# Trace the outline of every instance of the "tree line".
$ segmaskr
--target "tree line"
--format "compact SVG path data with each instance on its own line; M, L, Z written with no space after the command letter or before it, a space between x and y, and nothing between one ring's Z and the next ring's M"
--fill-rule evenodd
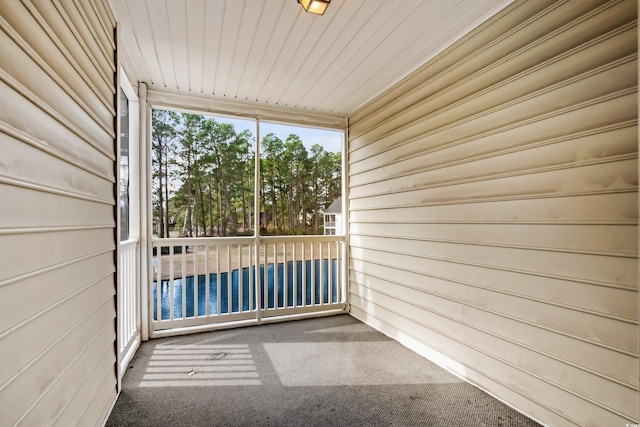
M252 235L254 221L255 138L249 130L236 131L233 125L199 115L160 110L152 110L152 148L154 233L161 237L168 237L171 230L187 237ZM258 211L261 234L322 234L323 226L322 212L341 194L341 153L328 152L321 145L315 144L308 151L299 136L292 133L283 141L274 134L270 133L263 137L260 144L259 175L259 204Z

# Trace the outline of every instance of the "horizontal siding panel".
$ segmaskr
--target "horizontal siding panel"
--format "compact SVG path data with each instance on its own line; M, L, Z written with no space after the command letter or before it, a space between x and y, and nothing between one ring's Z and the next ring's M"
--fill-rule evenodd
M599 403L607 408L615 411L626 417L633 418L638 417L638 408L636 404L637 391L595 375L540 353L532 351L500 337L480 331L475 325L465 322L459 322L455 318L433 311L431 306L425 308L419 301L412 303L395 298L385 298L385 308L419 320L437 332L453 336L463 344L473 348L484 348L487 355L507 363L516 369L522 370L555 386L564 381L570 382L578 395ZM368 289L358 288L354 289L355 296L375 300L387 296L369 287Z
M361 251L368 251L366 256L376 256L381 262L390 262L395 254L406 262L410 260L413 263L423 264L430 261L442 261L450 264L442 267L449 269L459 264L474 265L483 267L510 270L537 275L554 277L562 279L582 281L587 283L606 284L637 290L637 271L634 259L607 256L563 253L522 249L514 249L498 247L419 241L404 239L383 238L354 235L351 239L354 255L360 257ZM401 258L408 255L412 258Z
M85 257L114 250L113 235L113 228L104 229L76 230L61 232L30 233L19 235L0 235L0 257L4 262L4 267L0 273L0 286L8 279L14 279L23 275L32 274L41 270L58 266L65 263L73 262Z
M463 344L456 339L453 331L444 335L435 331L426 323L411 316L407 313L400 313L390 310L382 304L372 302L352 295L352 304L361 311L376 318L400 331L410 331L411 336L419 336L420 341L458 362L468 365L468 369L477 371L517 393L528 396L535 391L534 403L540 404L551 410L564 419L557 419L557 425L563 425L600 426L612 424L624 424L629 420L617 414L611 413L596 405L519 369L513 369L513 366L491 356L481 348L476 348ZM478 376L473 376L479 383L480 388L485 385ZM535 412L529 414L536 418L540 419Z
M461 209L457 204L402 207L384 207L348 212L351 224L368 222L393 223L513 223L606 224L638 224L638 193L619 193L582 195L553 198L537 198L499 201L475 202L472 209Z
M69 131L82 140L109 158L114 159L111 152L108 147L108 139L104 139L100 141L94 140L79 128L76 124L69 120L52 108L30 91L19 83L16 79L0 70L0 78L8 87L17 92L27 101L31 104L36 107L56 122L65 127ZM11 117L11 115L6 116Z
M576 135L568 135L563 138L519 144L521 140L509 140L493 138L489 144L477 140L464 144L450 146L440 150L410 157L399 158L398 149L387 153L395 155L396 161L377 165L372 170L368 167L361 173L353 172L350 182L351 186L351 197L356 198L391 190L400 191L413 188L409 183L422 182L432 184L509 174L519 173L547 168L574 166L626 157L637 158L637 126L631 125L623 127L596 129ZM500 143L506 143L503 148Z
M82 45L69 30L69 28L56 11L52 3L40 0L33 2L28 0L24 0L25 7L45 31L56 45L58 49L65 53L69 62L73 63L80 72L86 75L95 87L104 98L112 97L116 93L114 84L106 69L102 69L92 56L88 55L82 48Z
M116 315L110 301L104 298L87 305L91 308L92 312L89 316L73 326L67 335L53 337L57 339L47 350L46 354L33 361L28 370L8 383L4 383L0 398L7 411L2 412L9 426L24 415L32 419L40 417L47 418L46 424L51 422L51 416L61 407L39 408L37 405L42 397L46 398L50 387L63 384L57 382L61 380L68 386L77 387L77 377L71 381L59 376L64 374L66 370L95 364L102 356L94 351L87 354L85 348L90 349L94 345L99 347L102 352L109 353L106 344L110 343L104 340L115 339L115 333L107 327L110 317ZM43 425L38 423L33 424L24 423L24 425ZM116 359L112 353L111 358ZM86 309L82 309L83 315ZM54 340L50 338L44 341ZM56 328L52 333L57 332Z
M113 61L109 56L115 46L111 46L107 49L102 49L92 34L90 29L79 16L73 13L77 10L73 7L63 8L64 4L55 5L54 2L43 0L32 0L32 6L42 17L68 50L73 53L73 57L80 64L87 75L99 73L102 81L109 86L112 84L113 74L116 70ZM79 23L84 31L80 33L77 29ZM67 9L71 13L66 13Z
M387 149L400 141L406 141L419 137L434 135L445 132L444 138L451 142L510 126L519 125L529 121L539 121L568 111L581 109L621 97L620 103L625 103L625 97L635 94L635 79L631 77L638 74L635 62L625 61L606 72L611 78L603 78L600 74L590 73L561 82L551 89L547 88L510 101L504 100L497 106L492 108L485 108L482 97L474 98L444 111L424 116L420 119L409 123L389 134L382 136L372 143L349 154L351 161L355 162L377 152L382 149ZM602 112L613 116L615 111Z
M448 281L465 286L469 286L544 302L629 321L634 322L638 317L638 307L633 299L636 294L636 289L598 285L571 280L539 276L511 270L479 267L475 265L456 264L455 269L448 269L447 261L437 260L422 260L421 262L402 267L399 271L403 278L403 283L421 283L426 276L435 280L429 283L443 286L424 289L429 292L438 292L442 295L446 295ZM375 275L392 280L399 280L390 272L399 267L390 263L377 263L361 258L354 258L354 264L366 269L367 274Z
M28 278L19 282L14 282L4 286L0 286L0 311L3 315L2 330L0 330L0 337L18 326L22 322L28 321L32 317L46 315L46 311L57 304L63 303L66 299L88 287L94 286L95 277L105 277L116 270L111 251L78 261ZM68 280L71 276L75 280ZM51 287L47 284L56 284Z
M79 10L84 13L85 19L89 25L93 28L98 37L98 39L103 45L105 49L110 50L115 49L115 45L113 31L113 26L111 23L111 19L104 19L103 10L108 4L106 5L99 6L94 2L85 3L77 0L73 0Z
M112 90L100 92L91 79L76 63L70 62L66 52L60 48L50 37L51 33L46 31L34 18L29 12L18 3L10 3L4 9L0 22L4 30L14 32L28 44L25 50L32 51L46 63L73 91L77 95L88 105L92 107L105 108L115 117L115 98Z
M92 425L95 427L101 427L104 423L105 417L108 415L114 401L117 397L116 389L112 386L113 376L106 374L95 391L95 393L87 408L78 421L78 425Z
M449 185L435 185L407 192L397 192L350 200L350 208L354 210L370 209L377 207L395 207L480 201L492 199L521 198L540 196L555 197L569 195L611 192L636 192L638 187L637 158L619 161L534 173L524 172L520 175L459 183L455 182Z
M629 94L595 103L590 103L579 108L561 112L557 115L544 117L540 120L532 120L483 133L473 132L469 135L453 137L447 132L437 132L426 136L422 136L393 146L381 147L377 153L370 152L360 160L349 158L354 170L349 171L354 175L354 180L361 179L356 174L380 167L381 179L393 177L388 171L394 161L402 162L402 170L419 170L419 163L410 161L414 158L424 159L424 155L433 155L441 159L444 164L485 156L504 150L514 150L528 145L535 146L561 142L567 139L594 134L613 128L635 126L637 121L637 105L633 95Z
M115 46L110 45L106 46L98 41L97 32L86 19L86 15L84 15L74 3L73 0L56 0L54 3L57 10L63 16L65 21L79 36L86 45L90 53L97 56L101 56L106 62L108 68L115 72L116 70L115 63L113 60L113 50ZM116 27L113 24L111 31Z
M39 358L45 357L45 366L51 366L51 361L46 354L51 346L73 329L93 316L100 306L108 302L113 297L115 290L111 285L114 279L113 275L108 275L71 297L63 303L53 307L44 314L22 325L17 329L4 334L0 339L2 346L0 350L3 362L3 368L0 378L0 384L5 385L21 378L25 375L13 376L14 372L19 372Z
M391 265L415 265L414 270L435 275L429 280L438 280L438 285L446 288L447 294L461 303L480 306L505 315L536 324L549 329L608 346L613 349L620 350L636 356L638 352L638 341L628 339L637 329L637 322L629 323L606 317L549 304L542 301L526 299L503 293L492 292L486 289L453 282L448 280L447 276L438 274L433 270L424 270L430 265L416 265L419 260L414 257L370 250L363 250L354 247L352 252L354 258L382 264ZM398 273L403 274L403 270Z
M617 27L632 22L632 4L611 2L603 6L606 11L592 15L585 15L584 12L594 8L596 2L582 2L578 5L570 2L552 6L553 12L544 14L535 21L535 26L524 24L514 33L514 37L501 38L481 48L466 60L451 67L421 84L408 95L389 100L385 107L364 121L369 124L366 137L358 138L358 129L360 125L355 117L354 149L366 144L370 139L386 133L397 127L398 120L414 120L445 107L449 107L469 96L477 97L485 91L487 105L495 105L490 99L500 99L500 91L509 91L507 96L512 99L605 64L620 57L635 53L632 45L635 38L633 28L621 29ZM374 117L378 121L369 123ZM565 25L565 32L559 24ZM594 32L600 37L594 38Z
M65 81L64 77L68 80L68 76L62 76L56 73L50 64L47 63L21 36L0 17L0 27L11 39L14 44L18 45L29 58L38 65L40 69L45 71L50 78L55 81L57 85L63 89L67 95L74 99L78 104L82 106L86 113L92 115L101 127L111 134L113 134L113 126L108 126L113 124L114 114L109 107L108 102L104 103L94 100L88 100L86 94L91 92L91 87L78 77L77 79L70 81ZM80 96L74 88L83 88L81 92L85 96ZM70 67L66 72L73 74L74 70Z
M621 384L633 390L638 388L638 366L636 357L622 352L612 351L596 342L549 329L505 313L491 309L483 304L461 303L455 298L456 292L462 292L466 289L474 289L471 285L453 285L450 291L447 286L443 286L444 280L432 277L416 272L405 272L400 279L391 267L373 264L366 261L355 259L353 264L363 268L358 272L351 272L352 284L360 296L367 296L363 286L412 304L420 305L439 315L452 318L478 328L549 356ZM585 293L590 291L589 286L582 286ZM585 358L583 354L589 354L590 358ZM492 290L486 290L487 294Z
M588 252L635 257L638 251L637 226L631 225L583 225L549 224L542 225L520 224L384 224L370 222L353 224L349 231L359 235L377 237L402 238L417 240L498 246L569 252Z
M0 425L51 425L64 411L68 425L103 425L117 393L115 305L116 277L115 205L116 183L116 78L115 29L110 19L94 20L88 15L82 19L77 9L82 2L23 0L4 4L0 18L0 95L6 108L0 108L0 145L4 150L0 160L0 198L11 208L0 217L0 258L4 259L0 279L0 387ZM89 8L89 13L105 14L109 9L106 0L99 0L101 8ZM107 48L99 48L98 35L105 40ZM65 11L61 2L73 7ZM82 424L84 415L91 422Z
M106 31L111 32L116 26L116 20L114 15L110 7L109 3L99 2L93 2L99 12L99 14L107 23ZM108 41L111 47L115 50L116 46L114 40L110 37Z
M24 143L5 134L0 133L0 144L3 148L3 155L0 159L0 176L9 176L16 181L21 181L27 184L33 184L77 195L81 197L101 200L106 204L114 204L113 182L106 177L96 175L67 162L35 147ZM40 166L36 168L30 167L34 163ZM52 170L56 171L55 175L50 174Z
M0 67L6 72L10 74L25 88L49 107L68 120L73 119L74 124L85 134L89 136L92 140L103 141L102 145L108 147L115 136L112 121L113 117L109 116L104 123L91 110L87 111L86 106L78 104L78 100L69 96L68 88L61 87L55 77L50 75L16 43L12 41L4 31L0 31ZM29 70L28 74L22 70Z
M51 424L53 426L63 427L71 425L78 425L79 419L85 408L89 406L93 397L96 396L96 391L102 386L104 382L109 380L113 381L113 378L105 377L105 373L109 367L116 363L114 356L105 352L94 368L86 378L80 384L76 393L70 401L69 405L62 408L57 417ZM115 390L107 390L106 395L111 403L116 400ZM108 414L104 414L102 419L105 420ZM115 339L115 334L112 333L111 339ZM107 393L110 391L114 393Z
M12 209L4 211L0 218L0 234L21 232L51 228L55 229L85 227L116 227L113 212L113 205L99 204L91 201L70 197L61 197L56 194L17 187L0 183L0 200L12 200Z
M85 389L78 390L78 385L83 385L88 380L100 384L103 378L92 378L92 374L97 372L104 376L113 366L115 359L109 347L104 344L115 340L115 333L111 329L112 325L106 324L100 333L93 337L86 337L91 340L87 348L77 349L76 353L67 352L64 356L69 362L65 370L46 391L38 402L26 415L22 421L23 425L48 425L52 424L52 418L49 414L55 414L61 410L59 403L60 398L66 403L79 396L77 394L97 386L81 387ZM66 425L76 425L73 421Z
M57 151L61 152L82 163L104 176L114 177L114 173L112 165L116 155L112 153L107 154L101 146L88 144L84 137L49 115L49 114L24 98L11 87L3 82L0 74L0 97L6 97L6 99L16 99L12 103L12 108L0 111L0 119L4 124L5 133L9 132L25 139L30 138Z

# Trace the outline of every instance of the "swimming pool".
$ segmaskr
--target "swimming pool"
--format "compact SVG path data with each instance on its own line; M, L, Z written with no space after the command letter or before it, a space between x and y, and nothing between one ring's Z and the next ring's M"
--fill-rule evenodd
M319 302L323 296L323 303L334 303L338 301L338 267L337 260L305 260L305 277L303 281L303 261L290 261L286 263L287 272L286 276L287 296L286 306L284 299L285 275L285 263L277 263L277 307L286 307L310 305L315 290L314 301ZM206 301L206 274L197 276L197 298L198 316L232 313L243 311L255 310L258 298L254 288L252 302L250 298L251 285L255 286L256 267L247 267L226 272L209 274L209 302ZM186 305L185 316L182 312L183 280L179 278L173 280L173 319L194 317L195 295L195 276L187 276L184 281ZM261 308L275 308L275 277L274 264L267 264L266 273L264 264L259 266L261 284L267 283L267 293L261 297L259 302ZM169 280L162 280L160 288L161 320L170 320L171 295ZM153 311L153 320L157 320L157 280L152 283ZM218 276L220 280L220 313L218 313ZM229 302L229 280L231 280L231 299ZM239 298L241 292L242 309L240 309ZM312 282L312 266L315 270ZM294 293L297 298L294 304ZM323 283L320 283L321 275Z

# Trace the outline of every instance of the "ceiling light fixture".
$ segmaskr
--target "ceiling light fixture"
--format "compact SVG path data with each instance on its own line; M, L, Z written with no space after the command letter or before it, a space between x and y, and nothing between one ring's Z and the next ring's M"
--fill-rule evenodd
M297 0L299 4L301 4L303 8L306 12L312 13L320 15L323 15L329 4L331 0Z

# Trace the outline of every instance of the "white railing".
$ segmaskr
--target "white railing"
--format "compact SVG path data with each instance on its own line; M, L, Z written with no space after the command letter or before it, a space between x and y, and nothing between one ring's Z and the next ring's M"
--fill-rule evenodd
M152 301L150 309L154 332L176 328L214 325L229 322L259 322L283 316L305 315L345 309L345 293L344 236L285 236L280 237L196 238L166 238L153 240L153 260L154 272L150 290Z
M138 240L130 240L125 242L120 243L118 272L119 276L117 294L117 310L118 344L120 367L120 372L123 374L127 366L135 351L135 344L139 341L138 318L137 313L138 307L137 284L138 283L137 254Z

